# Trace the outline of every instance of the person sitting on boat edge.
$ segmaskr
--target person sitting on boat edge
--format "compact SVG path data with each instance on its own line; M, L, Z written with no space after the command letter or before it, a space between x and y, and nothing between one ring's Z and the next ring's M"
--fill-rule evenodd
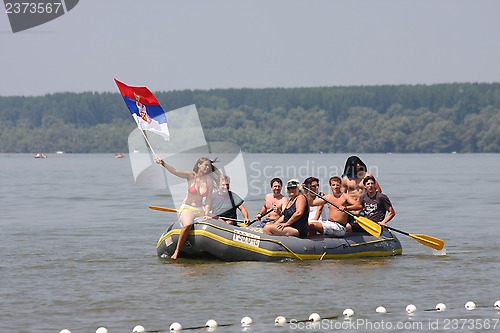
M372 176L368 176L363 179L363 181L366 191L358 200L363 208L364 216L375 222L379 223L380 225L384 226L395 217L396 213L390 200L386 194L381 193L376 190L376 179ZM358 224L353 225L353 229L361 229Z
M281 193L283 184L282 180L279 178L273 178L270 182L272 193L266 194L264 203L261 208L259 212L255 217L256 222L251 225L253 227L262 227L268 222L275 222L280 216L283 210L286 206L288 202L288 198ZM262 215L271 210L265 218L265 222L261 222L261 220L264 216Z
M357 156L350 156L346 161L342 178L342 186L341 190L346 193L347 193L357 200L365 191L363 179L368 176L373 176L368 170L366 164ZM348 223L351 225L356 224L355 219L349 215L348 218ZM376 182L377 191L382 192L381 188L378 182ZM353 211L352 213L356 215L361 213L361 211Z
M307 198L299 187L300 184L298 180L292 179L287 182L287 192L290 198L283 210L283 214L277 219L275 223L267 223L264 227L263 232L267 234L287 236L293 236L303 238L307 237L308 233L308 214L309 210Z
M237 209L239 209L243 215L245 224L249 224L250 220L248 215L248 211L243 203L244 201L239 195L229 190L230 186L230 177L226 175L220 175L219 182L218 192L212 192L212 218L218 219L232 225L236 225L237 213ZM224 217L230 219L223 219Z
M216 160L213 161L206 157L200 157L195 164L192 171L186 171L178 170L166 163L156 155L155 161L167 169L171 173L176 176L187 180L188 188L186 195L178 211L179 218L182 225L175 251L170 258L176 260L182 247L186 241L195 218L204 216L209 219L209 212L211 208L211 195L214 185L218 183L219 171L213 164Z
M364 192L365 188L364 189L363 179L368 176L374 176L369 172L367 171L367 167L365 163L357 156L350 156L346 161L342 178L342 191L349 194L357 200ZM375 181L377 191L382 193L381 187L377 181Z
M328 221L328 214L326 209L324 209L324 205L322 206L313 206L312 204L315 199L318 196L308 191L305 194L308 200L309 206L309 212L308 221ZM319 179L311 176L305 179L303 185L310 190L323 196L326 194L319 191Z
M332 193L324 196L324 198L340 207L337 208L321 198L318 198L313 201L313 205L322 205L327 204L329 208L329 212L328 221L322 222L309 222L309 235L313 235L317 233L339 237L344 236L346 232L351 232L352 230L351 224L348 223L348 218L347 211L357 211L362 209L361 205L358 201L348 194L341 191L341 178L337 176L333 176L329 181Z

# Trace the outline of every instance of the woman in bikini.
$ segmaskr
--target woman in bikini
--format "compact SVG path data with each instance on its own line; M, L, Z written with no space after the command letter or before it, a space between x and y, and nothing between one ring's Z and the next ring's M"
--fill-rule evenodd
M185 197L178 211L180 221L182 226L175 252L174 252L170 259L176 260L182 247L186 240L192 225L196 217L208 216L211 208L211 193L219 175L218 169L213 166L214 161L204 157L199 158L193 168L193 171L186 171L178 170L166 163L158 157L154 157L156 162L166 168L169 172L178 177L186 179L188 183L188 189Z

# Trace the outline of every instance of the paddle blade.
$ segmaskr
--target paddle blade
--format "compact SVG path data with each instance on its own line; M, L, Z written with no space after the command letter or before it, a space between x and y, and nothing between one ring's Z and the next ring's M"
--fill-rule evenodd
M409 234L410 238L411 237L420 243L424 245L432 248L438 250L442 250L444 246L444 242L440 239L430 236L422 234Z
M166 212L173 212L177 213L178 211L176 209L163 207L158 206L154 206L150 205L149 208L153 210L156 210Z
M382 226L375 222L365 217L359 216L354 216L355 219L362 228L370 234L375 237L380 237L382 233Z

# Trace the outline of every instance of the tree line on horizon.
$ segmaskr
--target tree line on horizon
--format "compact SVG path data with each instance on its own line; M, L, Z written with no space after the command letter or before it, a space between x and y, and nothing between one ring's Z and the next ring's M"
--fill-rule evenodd
M455 83L451 84L294 88L189 90L154 93L165 110L172 110L191 104L196 104L207 141L228 141L240 147L242 151L253 153L425 153L500 153L500 83ZM0 153L25 153L62 151L72 153L113 153L127 151L128 135L136 126L119 93L70 93L66 92L33 97L25 96L0 96Z

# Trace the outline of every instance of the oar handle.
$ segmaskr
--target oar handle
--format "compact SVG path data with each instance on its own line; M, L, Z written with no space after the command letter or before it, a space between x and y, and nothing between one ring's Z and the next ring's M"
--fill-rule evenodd
M261 214L261 218L267 215L275 209L273 208L271 208L262 215ZM249 223L248 226L249 226L255 222L259 220L255 219Z
M222 217L218 216L218 218L225 220L228 220L236 222L244 222L244 220L231 218L226 217Z
M386 225L387 226L383 226L386 228L390 230L395 231L408 236L412 236L410 234L404 231L402 231L392 227L390 227Z
M270 209L265 212L265 213L261 215L261 218L267 215L273 211L275 209L273 208ZM256 219L252 221L252 223L258 220Z

